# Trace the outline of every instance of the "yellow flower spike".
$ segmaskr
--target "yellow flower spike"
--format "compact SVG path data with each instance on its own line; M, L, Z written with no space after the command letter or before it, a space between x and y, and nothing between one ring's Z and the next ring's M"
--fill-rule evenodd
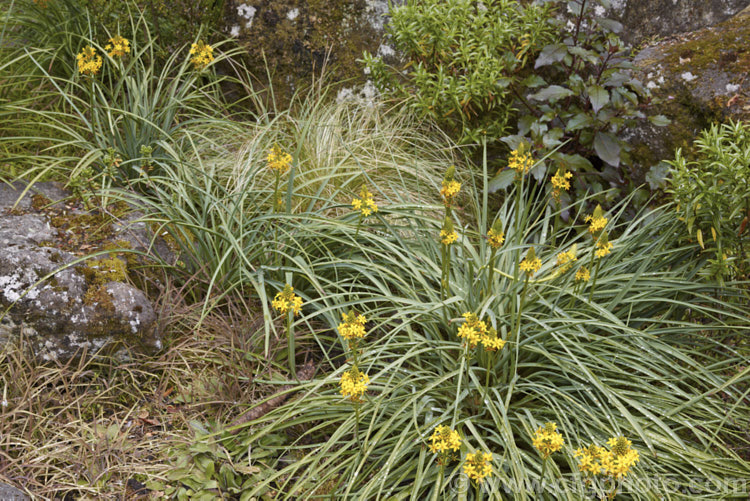
M606 231L604 231L596 242L596 249L595 254L597 258L601 258L609 254L610 254L613 244L608 241L608 235Z
M585 222L589 223L589 231L592 235L596 235L604 229L608 223L608 219L603 215L603 211L600 205L597 205L592 215L586 216Z
M97 54L96 49L91 46L85 46L82 50L76 57L78 69L79 73L88 76L93 76L98 73L102 66L102 58Z
M292 161L292 156L288 153L284 152L278 145L274 145L270 150L266 158L269 169L277 172L280 174L286 173L290 168Z
M276 294L274 299L272 302L272 307L278 311L283 315L290 311L292 311L295 316L300 313L303 302L301 298L293 293L294 290L292 286L286 283L284 290Z
M103 48L107 52L110 57L122 57L129 53L130 53L130 41L120 35L116 35L108 40L108 44Z
M486 334L481 337L480 341L483 345L486 351L495 351L500 350L506 345L506 341L498 337L497 329L493 328L489 328L486 333Z
M343 322L338 325L339 334L346 340L358 339L364 338L366 334L366 330L364 326L366 322L366 318L364 315L356 313L355 311L351 311L348 313L342 313Z
M432 453L440 454L442 457L438 459L439 463L443 459L447 459L447 457L451 451L455 452L459 450L461 443L461 438L458 432L445 425L441 425L436 427L429 439L431 443L430 442L429 448Z
M454 227L450 217L446 217L444 220L444 223L440 233L441 243L445 245L450 245L457 241L459 235L454 231Z
M559 253L557 255L557 260L556 264L560 267L560 273L564 273L569 270L572 266L573 262L577 261L576 253L577 251L577 244L574 244L568 251Z
M555 175L551 179L551 183L556 190L563 190L568 191L570 188L570 180L572 177L572 173L568 172L564 169L558 169Z
M480 320L476 314L469 312L463 314L465 321L459 326L457 334L459 338L467 340L466 341L471 349L477 346L488 333L486 322Z
M360 191L360 198L354 198L352 201L352 206L355 211L359 211L362 217L366 217L373 213L378 211L378 208L373 199L373 196L364 184Z
M484 479L492 474L492 468L491 464L492 458L492 454L490 453L474 452L476 453L468 453L463 467L463 471L470 479L475 481L480 484L484 481Z
M455 203L455 199L461 188L461 183L454 180L455 170L455 166L450 166L447 170L442 183L440 193L443 198L444 205L447 207L451 207Z
M594 476L602 473L603 468L601 462L600 463L603 453L608 452L603 448L592 444L588 447L584 448L580 448L574 451L574 457L579 458L579 471L585 474Z
M605 474L615 479L620 479L626 476L632 466L639 461L639 453L631 447L632 442L623 436L610 438L607 443L610 449L609 451L603 451L601 455L601 463Z
M525 258L519 263L519 268L523 271L529 274L529 276L532 276L541 268L542 264L540 259L536 257L534 248L532 246L527 253Z
M551 454L560 450L564 444L564 440L561 434L556 431L557 427L556 423L552 422L547 422L544 426L538 428L532 440L533 445L542 455L544 459L548 458Z
M199 71L204 69L214 60L213 51L213 47L200 40L198 42L192 44L189 53L191 55L190 62L194 67L194 69Z
M365 393L370 382L369 377L355 366L343 373L340 382L340 393L354 403L360 403L363 401L361 397Z
M590 274L589 270L585 267L580 267L576 273L575 278L576 281L583 281L588 282L590 279Z
M521 143L518 148L512 151L509 158L508 167L516 171L516 176L519 177L526 175L534 164L534 160L531 154L526 152L527 145L525 143Z
M488 242L491 248L496 249L500 248L503 244L505 238L504 233L502 230L502 224L499 219L495 221L492 227L489 231L487 235Z

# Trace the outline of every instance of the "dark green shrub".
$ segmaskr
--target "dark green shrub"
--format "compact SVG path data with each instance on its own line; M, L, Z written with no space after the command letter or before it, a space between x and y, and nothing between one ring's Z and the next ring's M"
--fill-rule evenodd
M525 141L542 154L558 149L549 159L564 170L593 174L594 192L605 188L599 178L611 185L628 185L630 176L624 166L630 165L629 147L621 137L621 132L646 117L646 108L651 99L648 90L628 72L632 68L630 51L616 35L623 28L619 23L601 17L608 0L554 0L541 3L497 1L478 2L468 1L411 0L395 10L388 30L396 48L407 61L402 68L388 67L379 59L365 53L365 61L378 88L399 97L408 97L410 105L432 118L462 143L478 143L485 137L489 144L502 140L513 150ZM502 173L493 182L494 189L502 186L513 177ZM669 121L661 115L650 118L655 125L665 125ZM578 176L578 190L589 190L583 176ZM543 161L534 172L540 178L547 171Z

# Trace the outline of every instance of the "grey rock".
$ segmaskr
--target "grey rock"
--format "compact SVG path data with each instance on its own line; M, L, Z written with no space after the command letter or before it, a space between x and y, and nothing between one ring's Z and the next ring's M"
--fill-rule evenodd
M612 8L609 16L621 22L624 27L622 37L627 43L636 44L650 37L662 37L678 33L689 32L718 24L732 17L750 5L750 1L746 0L611 0Z
M23 491L4 483L0 482L0 501L29 501L30 497L26 495Z
M636 76L648 87L659 102L653 110L654 114L664 114L673 121L668 127L656 127L646 123L628 132L628 142L633 145L641 145L640 152L646 152L648 156L638 155L634 158L641 170L654 169L658 171L665 165L662 161L674 159L675 149L690 147L695 136L713 122L729 119L750 120L750 87L746 81L747 63L746 51L750 44L750 7L737 15L717 25L692 32L673 36L650 45L640 51L635 58Z
M0 212L0 344L20 339L30 347L39 360L66 362L83 354L93 355L104 348L124 357L130 347L149 352L162 348L156 327L156 315L152 305L144 293L130 284L115 281L105 282L101 266L113 266L113 273L126 267L124 259L119 267L114 253L91 257L54 247L59 241L58 229L52 226L47 215L36 211L24 196L18 203L23 185L0 186L0 207L5 203L5 210L15 206L15 211ZM138 223L133 213L122 219L113 232L112 241L125 240L136 230L141 234L132 241L143 249L153 240L145 224ZM65 191L53 185L40 187L45 197L53 201L69 197Z
M53 201L60 201L66 198L70 195L59 182L41 182L33 184L27 191L28 184L20 181L11 183L0 183L0 210L13 208L23 210L30 210L33 195L39 194Z

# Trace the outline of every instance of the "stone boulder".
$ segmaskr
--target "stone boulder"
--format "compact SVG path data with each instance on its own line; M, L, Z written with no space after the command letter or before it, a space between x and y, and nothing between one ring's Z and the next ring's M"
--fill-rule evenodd
M28 496L22 491L4 483L0 482L0 501L29 501L30 497Z
M135 256L124 251L139 248L143 251L150 240L146 226L133 220L132 211L122 219L85 210L56 183L37 183L20 198L26 186L22 183L0 184L0 344L21 339L41 361L57 360L64 362L85 353L92 355L105 348L121 350L125 347L151 351L161 348L161 341L157 333L154 308L145 293L128 282L128 268Z
M608 16L621 22L624 27L622 38L630 44L636 45L647 39L667 36L679 33L694 31L723 22L741 11L750 4L750 0L611 0L611 9Z
M674 158L676 148L689 149L698 132L715 122L750 119L750 81L746 78L750 66L750 7L731 18L717 25L692 32L673 36L645 47L635 56L636 75L651 91L658 102L652 111L667 116L673 122L665 127L657 127L647 124L629 132L628 142L634 146L634 159L644 170L653 169L647 178L654 188L666 173L667 167L662 161Z
M235 0L230 2L225 22L228 34L236 38L239 44L246 49L248 61L256 76L264 81L267 68L271 75L275 100L283 106L300 87L310 85L311 78L320 76L325 66L330 83L341 83L349 87L365 83L366 78L357 60L361 59L364 51L385 56L392 55L393 51L384 40L384 27L389 4L389 0L340 0L318 1L294 0ZM393 5L401 4L404 0L394 0Z

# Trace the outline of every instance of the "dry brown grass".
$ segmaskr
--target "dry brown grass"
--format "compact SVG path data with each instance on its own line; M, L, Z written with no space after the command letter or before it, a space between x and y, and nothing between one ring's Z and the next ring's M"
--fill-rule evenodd
M135 354L126 362L109 357L61 365L41 365L18 343L6 346L0 354L0 390L7 405L0 407L0 480L25 490L36 499L151 499L160 496L156 491L139 496L133 489L150 480L168 483L166 477L174 462L169 451L193 439L189 421L228 423L248 408L247 404L274 390L252 384L255 376L269 373L269 363L247 354L262 351L254 344L262 324L249 306L227 305L216 308L203 319L199 328L195 329L201 305L189 306L180 300L180 290L169 289L159 303L169 305L169 311L162 311L168 348L154 357Z

